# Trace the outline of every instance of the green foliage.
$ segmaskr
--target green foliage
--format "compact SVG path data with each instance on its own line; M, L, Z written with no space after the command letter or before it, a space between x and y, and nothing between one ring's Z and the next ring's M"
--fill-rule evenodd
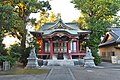
M21 55L20 51L21 53L21 46L18 44L13 44L15 45L11 45L11 47L9 49L9 55L17 61L19 61L19 58Z
M1 36L3 34L0 34L0 57L2 55L7 55L7 50L5 49L5 45L2 43L3 39L2 37L4 36Z
M11 67L14 66L16 61L15 58L10 57L12 56L0 56L0 65L3 65L3 62L8 61L10 62Z
M20 56L20 52L19 54L20 50L20 46L17 44L15 44L11 46L10 49L4 51L6 51L6 55L5 53L0 56L0 65L4 64L3 63L3 62L8 61L9 61L11 66L14 66L16 61L18 61L18 60Z
M42 25L43 27L44 23L50 22L54 22L58 21L59 17L60 19L60 14L58 14L60 13L56 14L53 12L49 13L45 11L42 11L40 14L40 18L36 24L35 25L35 30L38 31L41 27Z
M1 44L0 51L1 51L0 54L4 53L4 45L2 43L4 36L7 36L4 34L8 33L12 35L13 37L17 37L20 41L20 46L21 46L20 50L21 58L19 59L22 59L22 57L25 57L24 59L29 56L26 55L30 52L27 52L31 49L27 48L26 50L26 39L27 31L26 27L28 22L30 21L29 18L29 17L31 13L35 13L41 11L46 11L51 9L49 2L50 1L46 1L42 0L44 1L32 0L0 0L0 46ZM20 56L16 54L19 54L19 50L17 51L14 49L18 49L18 46L12 46L10 53L12 57L15 57ZM25 62L25 60L21 61L24 62ZM12 55L15 53L16 55ZM24 55L25 53L25 56Z
M98 64L99 64L101 60L100 59L100 58L97 53L98 47L99 43L100 45L101 40L100 38L106 33L107 29L108 28L112 26L112 24L116 24L117 23L118 25L117 20L118 16L116 14L120 9L120 0L72 0L71 2L75 5L75 9L76 7L79 11L80 9L82 14L82 17L79 18L78 23L80 23L80 25L82 29L86 29L91 31L90 36L90 37L87 43L88 43L87 46L91 48L89 49L92 49L93 56L95 57L95 63Z
M28 46L25 51L25 53L21 52L20 51L21 55L20 58L20 62L22 62L24 66L27 64L27 59L29 56L31 49L33 49L34 46L36 51L34 52L38 53L39 49L39 45L40 47L39 43L37 43L35 38L34 38L32 39L31 40L28 44Z
M101 63L101 57L96 53L95 53L92 55L96 58L94 59L95 65L97 65Z
M27 59L29 56L30 52L32 48L33 47L30 47L26 48L26 49L24 53L21 51L20 62L24 64L23 65L24 67L27 63Z

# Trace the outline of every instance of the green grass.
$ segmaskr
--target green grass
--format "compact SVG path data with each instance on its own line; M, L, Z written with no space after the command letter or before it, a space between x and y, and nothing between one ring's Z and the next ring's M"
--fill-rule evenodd
M13 70L4 71L0 71L0 75L21 75L28 74L26 75L33 74L44 74L49 72L49 70L47 69L11 69Z

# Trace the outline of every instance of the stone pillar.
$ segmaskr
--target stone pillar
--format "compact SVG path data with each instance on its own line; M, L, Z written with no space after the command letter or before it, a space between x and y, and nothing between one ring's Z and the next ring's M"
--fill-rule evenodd
M53 53L53 42L54 41L50 40L50 59L52 59Z
M70 51L71 49L70 50L71 45L70 42L72 41L68 40L68 58L71 59Z

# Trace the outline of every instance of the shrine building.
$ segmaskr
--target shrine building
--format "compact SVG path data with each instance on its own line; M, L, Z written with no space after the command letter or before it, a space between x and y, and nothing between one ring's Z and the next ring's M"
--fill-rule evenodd
M42 26L40 30L36 32L36 31L30 33L33 34L35 38L36 36L38 43L39 41L40 46L39 53L37 54L39 59L44 59L44 60L48 59L53 60L59 60L60 58L60 60L64 59L62 60L69 59L76 59L83 58L85 56L86 50L85 51L86 47L85 44L88 38L88 34L91 32L89 31L80 30L78 24L73 22L71 23L64 23L61 18L56 22L52 23L46 23Z

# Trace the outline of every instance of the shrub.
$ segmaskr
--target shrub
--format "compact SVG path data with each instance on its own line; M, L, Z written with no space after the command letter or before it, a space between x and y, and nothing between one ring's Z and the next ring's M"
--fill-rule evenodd
M11 45L11 47L9 49L9 54L11 57L16 59L16 61L18 61L21 55L20 53L21 51L21 46L18 44L13 44L15 45Z
M0 56L0 64L2 67L3 63L3 62L8 61L10 62L11 67L14 66L16 61L14 57L13 59L11 56Z
M101 57L97 54L99 53L94 53L93 56L95 59L94 58L95 65L97 65L101 63Z

